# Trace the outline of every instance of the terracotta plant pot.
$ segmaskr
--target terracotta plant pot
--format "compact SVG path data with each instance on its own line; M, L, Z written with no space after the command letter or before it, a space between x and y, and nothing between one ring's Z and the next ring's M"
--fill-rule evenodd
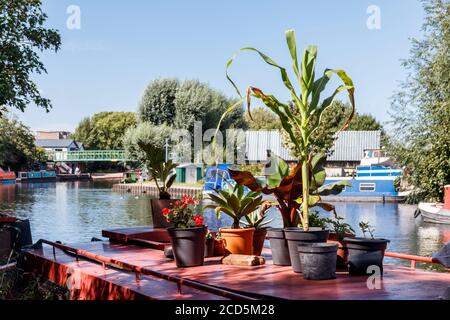
M177 267L190 267L203 265L206 239L206 226L198 227L182 229L172 228L168 228L167 231L171 239L173 254Z
M285 228L284 231L288 244L290 258L292 266L294 272L298 273L302 273L302 267L298 250L298 245L305 243L324 243L328 240L329 230L323 230L320 228L315 228L313 227L309 228L309 231L305 231L302 229L293 227L291 228Z
M212 238L208 239L206 239L204 253L204 257L213 257L214 255L214 244L215 246L214 239Z
M220 231L223 241L225 250L225 254L237 254L252 255L253 251L253 237L255 228L245 228L235 229L221 228Z
M336 267L341 270L343 269L347 269L348 267L348 248L346 243L342 240L337 240L337 238L336 233L332 232L329 236L327 243L336 244L338 245L337 256ZM346 239L347 238L354 238L355 236L351 234L345 234Z
M262 252L262 250L264 246L264 242L266 238L267 230L266 228L262 228L258 229L259 228L255 229L253 237L253 255L260 256Z
M214 239L214 256L223 256L225 255L225 251L223 241L223 239Z
M173 226L172 224L168 223L165 217L162 213L163 208L170 208L174 205L172 204L178 199L151 199L151 212L152 216L153 228L168 228Z
M352 275L367 275L367 270L369 266L378 266L382 274L383 270L383 260L385 251L390 240L384 239L371 239L356 237L354 238L344 238L344 241L347 245L349 252L348 257L349 273Z
M283 266L290 266L291 264L288 246L287 241L284 234L284 230L280 228L269 228L267 237L269 240L270 246L272 253L272 259L274 265Z

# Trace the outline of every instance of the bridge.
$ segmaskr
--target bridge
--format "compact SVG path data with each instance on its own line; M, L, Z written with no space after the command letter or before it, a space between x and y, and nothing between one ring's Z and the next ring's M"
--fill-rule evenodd
M55 162L108 162L132 162L136 160L127 158L124 150L87 150L85 151L63 151L47 152L48 160Z

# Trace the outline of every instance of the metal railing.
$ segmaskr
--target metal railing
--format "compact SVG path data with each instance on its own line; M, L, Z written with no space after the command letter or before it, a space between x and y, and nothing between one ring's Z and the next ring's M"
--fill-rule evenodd
M123 162L128 161L130 162L135 160L133 159L127 158L124 150L88 150L84 151L46 151L48 160L56 162L82 162L101 161L105 161L116 162L121 161Z
M410 266L411 269L416 269L416 262L422 262L436 264L440 264L440 262L435 259L431 257L425 257L421 256L404 254L391 252L385 252L385 256L388 257L395 258L399 259L410 260L411 263Z

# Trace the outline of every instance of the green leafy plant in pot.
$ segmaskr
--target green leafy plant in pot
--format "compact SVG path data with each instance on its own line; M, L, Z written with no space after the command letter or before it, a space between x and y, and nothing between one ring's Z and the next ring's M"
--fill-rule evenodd
M241 99L241 103L246 100L249 113L251 118L250 106L252 97L259 99L279 118L283 129L288 135L296 151L301 156L298 163L289 173L289 168L285 165L276 167L279 174L274 181L270 181L266 191L275 195L277 199L285 228L290 228L283 230L273 230L273 236L269 230L269 238L283 241L283 237L292 237L294 242L301 238L317 241L326 241L323 230L310 230L309 219L309 208L319 204L319 197L311 197L312 184L315 179L312 170L313 152L312 137L321 124L322 113L329 107L340 92L347 91L351 105L352 111L342 129L346 129L354 114L355 108L353 83L344 70L326 69L320 77L316 79L315 67L317 56L317 46L308 46L304 51L300 64L298 59L295 30L287 30L285 34L294 72L299 88L295 88L288 75L287 70L261 51L251 47L243 47L240 51L254 51L267 63L280 71L283 84L287 88L291 98L290 102L284 103L271 94L266 94L260 89L249 85L245 99L229 75L229 69L235 59L236 53L227 63L227 77L236 90ZM343 84L337 87L332 94L324 99L320 97L333 75L337 75ZM238 182L236 175L231 177L239 183L245 183L252 191L264 187L249 173ZM241 104L236 103L225 112L222 119ZM303 230L298 229L298 224L301 220ZM282 251L283 244L277 247ZM254 189L247 185L253 185ZM280 261L284 264L288 261ZM284 236L280 236L283 231Z
M245 219L240 222L248 227L255 229L253 239L253 255L260 256L263 248L267 233L267 227L273 219L267 220L267 212L274 204L268 201L262 202L259 212L255 211L244 217Z
M162 215L162 209L170 206L172 202L169 190L176 178L176 170L175 172L176 165L172 160L164 161L162 154L162 147L157 147L150 143L139 141L138 146L145 154L146 161L145 162L148 172L158 191L158 199L151 199L151 204L153 223L153 228L168 228L170 225Z
M229 228L220 228L220 234L224 244L225 253L252 255L253 251L253 239L255 228L240 228L240 220L258 209L263 203L262 196L260 192L251 191L246 193L243 186L238 184L233 186L227 181L228 190L215 190L216 194L210 193L207 199L213 202L204 206L204 209L214 209L218 220L222 212L233 219L233 225Z
M332 231L330 234L328 241L329 243L333 243L338 245L337 258L337 262L336 267L340 269L347 268L348 258L348 250L346 242L344 242L344 238L354 238L354 230L348 223L344 222L344 217L337 216L333 219L328 218L324 220Z
M383 263L384 255L387 245L390 241L386 239L378 238L374 238L374 228L367 222L362 221L358 224L364 236L365 237L346 237L342 240L348 246L348 257L349 273L352 275L367 275L368 269L371 266L377 266L383 273Z
M204 260L205 246L207 230L205 225L201 207L201 201L185 195L181 200L176 200L171 207L163 209L163 214L168 222L174 226L167 229L171 241L173 253L177 267L189 267L203 265Z

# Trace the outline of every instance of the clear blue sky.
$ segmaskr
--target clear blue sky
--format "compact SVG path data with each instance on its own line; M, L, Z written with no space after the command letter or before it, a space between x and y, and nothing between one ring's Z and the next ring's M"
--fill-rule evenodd
M415 0L389 1L385 0L307 1L279 1L257 0L238 1L184 0L147 1L141 0L43 0L45 10L49 16L48 25L61 30L63 49L57 53L46 53L41 55L49 74L35 77L43 94L52 100L54 108L48 114L30 105L25 114L17 113L20 119L34 130L73 130L82 118L101 111L135 111L144 89L151 80L160 77L196 78L231 96L235 94L224 74L226 62L237 49L244 46L254 46L265 52L280 64L290 67L289 55L284 41L284 31L289 28L296 29L300 53L306 44L316 44L319 48L319 72L324 68L344 68L355 82L358 111L372 114L381 121L388 121L389 98L398 87L398 81L404 79L405 73L399 60L407 57L410 46L409 37L420 37L423 14L421 4ZM262 62L256 55L248 52L240 56L232 68L231 74L242 89L252 84L283 99L289 99L276 71ZM67 30L67 7L72 4L81 7L81 30ZM378 5L381 10L381 30L369 30L365 23L369 16L366 12L368 5Z

